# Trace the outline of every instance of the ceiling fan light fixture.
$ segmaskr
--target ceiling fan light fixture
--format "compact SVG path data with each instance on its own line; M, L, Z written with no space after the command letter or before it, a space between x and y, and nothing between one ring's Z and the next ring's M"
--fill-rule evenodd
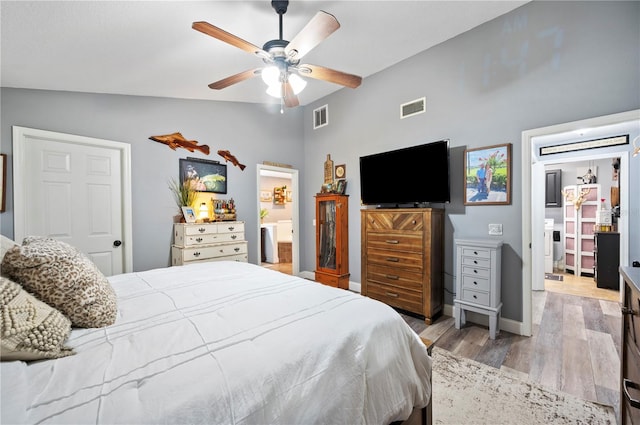
M288 78L288 80L295 95L297 95L306 87L307 83L304 79L299 76L295 74L290 74Z
M280 78L280 70L278 66L272 65L274 66L269 66L264 68L261 73L262 80L269 86L279 85L281 83Z
M277 84L272 84L267 87L266 93L271 96L276 98L280 98L283 96L282 89L282 84L280 83L275 83Z

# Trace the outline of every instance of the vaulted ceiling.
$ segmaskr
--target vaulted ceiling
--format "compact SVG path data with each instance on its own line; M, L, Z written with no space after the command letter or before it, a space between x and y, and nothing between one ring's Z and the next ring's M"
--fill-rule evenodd
M193 21L206 21L260 47L267 41L278 38L278 16L268 0L254 1L4 1L0 3L1 25L1 82L3 87L10 87L259 103L278 102L265 93L264 83L257 77L218 91L208 89L208 84L234 74L261 66L259 58L192 29ZM290 41L320 9L333 14L341 24L340 28L304 57L306 62L362 76L365 84L367 77L418 53L521 6L527 1L292 1L283 19L283 37ZM309 84L299 96L300 104L308 104L343 87L332 83L309 79Z

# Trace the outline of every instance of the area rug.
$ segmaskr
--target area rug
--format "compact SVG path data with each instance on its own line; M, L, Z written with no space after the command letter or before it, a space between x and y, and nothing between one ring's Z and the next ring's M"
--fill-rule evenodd
M549 280L562 281L563 281L563 276L549 273L545 273L545 279Z
M486 424L616 424L616 418L612 407L590 402L565 393L545 388L537 384L525 381L494 368L469 359L459 357L435 346L433 352L433 418L435 424L475 425Z

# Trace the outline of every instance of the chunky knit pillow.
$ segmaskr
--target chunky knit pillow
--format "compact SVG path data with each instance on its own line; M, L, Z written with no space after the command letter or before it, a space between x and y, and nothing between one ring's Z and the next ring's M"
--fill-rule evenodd
M21 245L8 250L2 261L2 274L17 282L44 302L59 310L71 320L73 326L91 328L107 326L114 323L117 314L116 295L107 279L87 256L68 244L54 239L38 237L26 237Z
M22 360L26 361L62 357L74 354L72 350L63 345L69 335L71 328L71 321L58 311L29 294L16 283L4 277L0 277L0 356L2 360Z

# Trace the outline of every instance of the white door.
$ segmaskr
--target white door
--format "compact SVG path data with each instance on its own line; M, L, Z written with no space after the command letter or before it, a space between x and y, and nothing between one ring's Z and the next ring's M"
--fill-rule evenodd
M123 180L130 175L129 154L123 155L123 150L129 150L129 145L121 143L26 128L14 127L14 150L15 238L19 243L24 236L33 235L44 236L67 242L87 255L107 277L130 270L131 243L130 228L130 190Z

